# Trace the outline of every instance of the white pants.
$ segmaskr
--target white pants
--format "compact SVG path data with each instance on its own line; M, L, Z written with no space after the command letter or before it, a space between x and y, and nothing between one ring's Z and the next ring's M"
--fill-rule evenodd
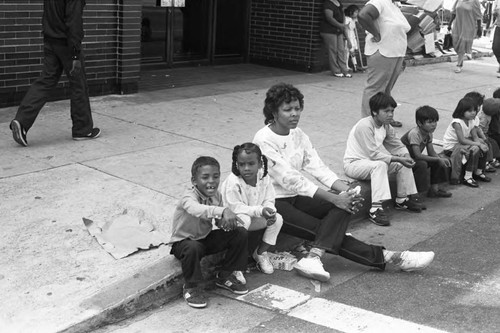
M362 160L358 160L345 164L344 168L346 175L352 178L360 180L371 179L371 192L372 202L378 202L391 199L391 195L389 183L389 174L396 174L397 188L397 197L404 198L409 195L416 194L417 190L413 174L412 169L408 168L397 162L390 163L389 165L383 161Z
M266 229L263 236L262 241L270 245L275 245L276 243L277 237L280 231L283 224L283 219L280 214L276 213L276 221L272 226L267 226L267 222L265 218L261 217L251 217L245 214L240 214L236 215L246 224L244 226L246 229L251 231L254 230Z

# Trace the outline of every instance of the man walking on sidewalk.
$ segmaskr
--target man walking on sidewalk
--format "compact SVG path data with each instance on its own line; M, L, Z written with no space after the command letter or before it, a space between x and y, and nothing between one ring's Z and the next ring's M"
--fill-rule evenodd
M84 36L83 25L83 11L85 4L85 0L44 0L44 9L42 23L42 30L44 38L44 52L43 67L41 75L32 85L23 99L16 114L15 119L11 121L10 126L15 141L22 146L28 145L26 136L27 132L32 126L41 109L47 101L51 91L58 83L64 69L70 85L70 96L71 102L70 111L73 124L72 135L74 140L94 139L100 135L100 128L94 128L91 112L84 66L84 56L82 50L82 40Z

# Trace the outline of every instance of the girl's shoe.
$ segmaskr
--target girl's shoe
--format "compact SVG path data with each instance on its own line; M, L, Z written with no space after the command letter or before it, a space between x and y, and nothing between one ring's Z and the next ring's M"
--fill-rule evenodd
M464 179L462 183L467 186L475 188L479 187L479 186L476 181L472 178L467 178L469 179Z
M477 180L485 182L491 182L491 178L487 176L483 173L482 173L478 175L476 174L474 174L473 177L476 181Z
M486 172L496 172L496 168L491 164L493 163L487 163L487 164L484 170Z
M461 73L462 71L462 67L461 66L457 66L454 72L457 73Z

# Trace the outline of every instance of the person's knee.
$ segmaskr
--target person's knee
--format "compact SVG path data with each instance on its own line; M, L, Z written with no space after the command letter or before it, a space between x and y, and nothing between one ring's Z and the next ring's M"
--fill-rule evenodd
M242 226L238 226L235 230L234 228L235 234L235 238L238 239L247 239L248 235L248 232L246 228Z
M251 217L249 215L243 214L238 214L237 216L243 223L244 224L243 227L248 230L251 224Z
M184 240L182 246L182 256L186 257L199 256L203 256L204 252L204 247L200 242L192 240Z

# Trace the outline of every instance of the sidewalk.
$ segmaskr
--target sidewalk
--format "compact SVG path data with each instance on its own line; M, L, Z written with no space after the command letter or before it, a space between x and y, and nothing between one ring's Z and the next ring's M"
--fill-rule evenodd
M305 95L305 106L300 125L310 137L325 162L342 176L342 157L348 132L358 119L365 74L355 74L352 79L335 79L326 73L312 74L283 71L276 76L147 92L131 95L93 98L94 121L103 131L102 137L93 141L79 142L71 140L69 112L69 101L49 103L28 135L29 148L23 148L13 142L8 124L16 108L0 109L0 168L0 213L2 224L0 268L0 289L3 301L0 307L0 326L7 332L83 332L180 296L179 264L170 254L167 246L139 252L120 260L113 259L88 233L81 218L106 221L128 213L152 224L159 230L169 235L173 210L184 188L190 185L190 165L197 155L213 155L221 164L223 179L230 171L232 146L252 139L254 133L263 126L262 106L267 89L276 82L288 82L298 86ZM454 62L406 68L392 93L400 104L395 117L405 125L397 131L400 135L413 126L415 108L426 103L439 109L441 119L435 137L441 139L458 99L470 90L477 90L489 97L500 84L495 73L498 66L492 56L466 62L461 75L453 74ZM490 186L482 192L481 198L447 205L419 218L462 218L472 213L478 204L491 201L498 196L497 186ZM418 232L403 240L385 239L395 246L411 246L422 239ZM373 229L369 225L364 240L371 240ZM394 222L404 218L398 215Z

